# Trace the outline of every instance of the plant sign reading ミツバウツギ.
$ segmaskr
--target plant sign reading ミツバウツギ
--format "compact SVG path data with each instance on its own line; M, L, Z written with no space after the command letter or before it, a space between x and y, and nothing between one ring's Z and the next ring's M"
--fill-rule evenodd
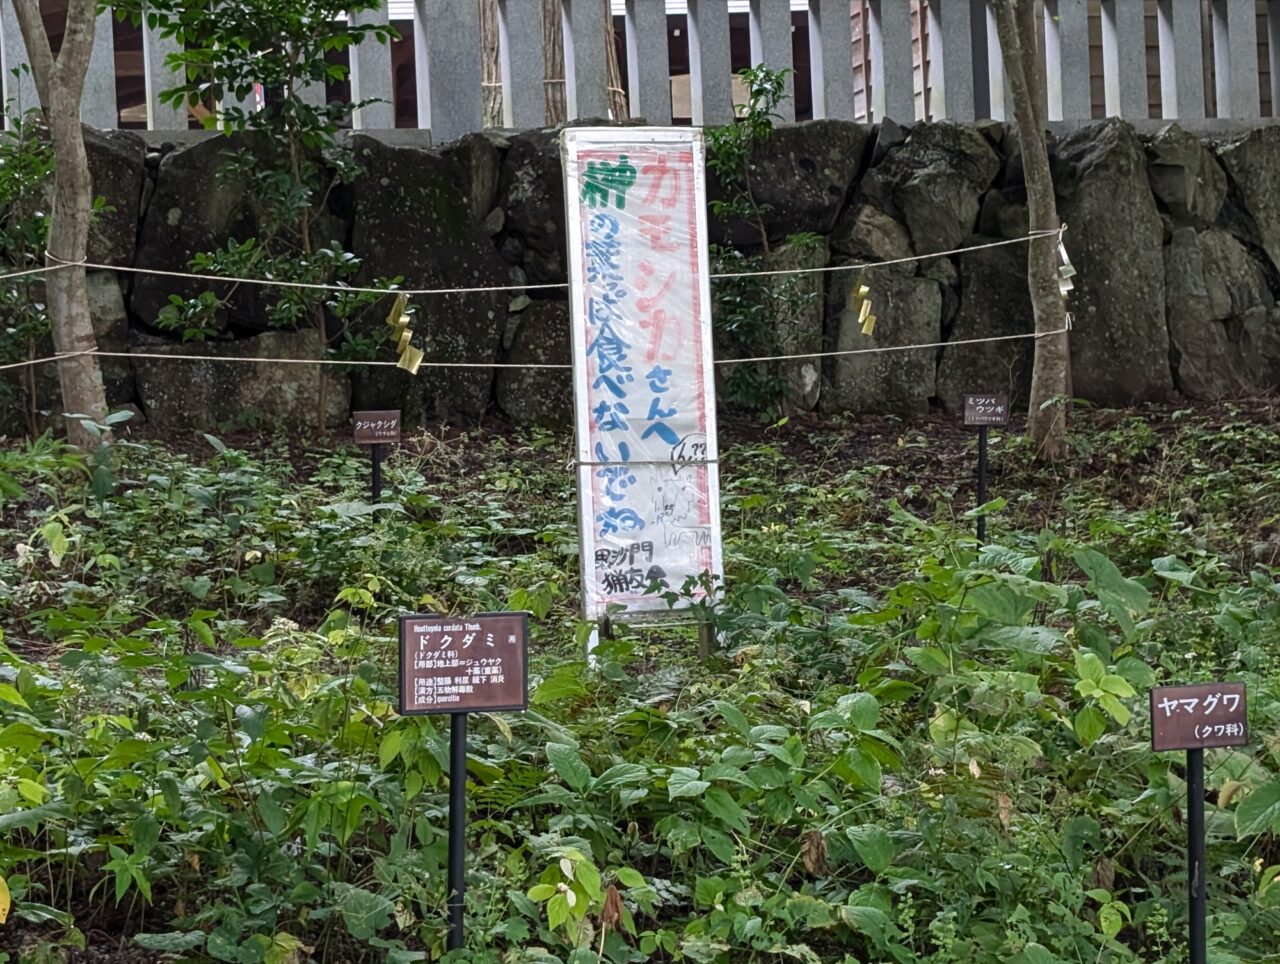
M691 129L578 129L562 132L571 294L582 577L586 617L665 610L691 579L699 586L674 604L688 606L710 590L710 577L721 574L720 520L702 132Z

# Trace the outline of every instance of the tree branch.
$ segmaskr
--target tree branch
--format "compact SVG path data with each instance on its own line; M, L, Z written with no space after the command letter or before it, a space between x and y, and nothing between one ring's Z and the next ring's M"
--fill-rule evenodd
M41 104L47 112L50 105L51 88L55 65L47 34L37 0L12 0Z
M59 78L78 105L93 48L97 14L97 0L69 0L63 42L57 59L56 68Z

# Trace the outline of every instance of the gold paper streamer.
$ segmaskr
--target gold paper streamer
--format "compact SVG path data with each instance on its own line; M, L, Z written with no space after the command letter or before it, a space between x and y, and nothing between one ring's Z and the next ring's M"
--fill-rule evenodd
M416 375L423 360L424 356L423 350L410 346L408 346L401 355L397 365L398 368L408 371L412 375Z

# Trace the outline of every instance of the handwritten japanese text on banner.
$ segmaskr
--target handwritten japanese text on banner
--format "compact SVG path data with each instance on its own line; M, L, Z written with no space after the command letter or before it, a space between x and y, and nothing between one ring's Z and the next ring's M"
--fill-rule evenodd
M700 131L688 129L577 129L563 132L573 339L584 610L589 619L601 616L612 602L631 612L667 610L662 591L680 592L688 578L721 571L714 381L708 279L703 148Z

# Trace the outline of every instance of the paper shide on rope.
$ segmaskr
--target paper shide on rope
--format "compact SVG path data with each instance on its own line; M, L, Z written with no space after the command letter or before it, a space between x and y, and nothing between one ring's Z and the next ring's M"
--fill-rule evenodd
M1062 263L1059 268L1059 278L1058 282L1061 297L1065 300L1068 294L1075 287L1072 278L1078 273L1071 262L1064 243L1060 237L1058 247L1059 255Z
M416 375L424 358L424 351L411 345L413 331L408 326L412 318L407 312L407 295L401 291L397 296L387 317L387 324L391 328L392 338L396 343L398 358L397 367L407 371L412 375Z
M850 312L856 312L861 331L864 336L869 336L873 333L877 318L872 312L872 305L870 299L870 287L864 283L865 273L860 272L855 281L850 293L848 308Z

